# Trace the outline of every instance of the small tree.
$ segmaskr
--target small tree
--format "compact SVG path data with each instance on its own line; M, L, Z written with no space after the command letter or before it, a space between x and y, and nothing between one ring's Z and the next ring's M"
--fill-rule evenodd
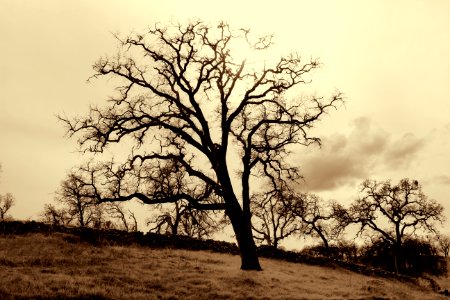
M13 195L10 193L8 193L4 195L0 195L0 220L3 221L7 218L7 213L10 209L15 203Z
M422 189L417 180L403 179L396 185L392 185L390 181L380 182L369 180L364 181L362 185L362 196L351 205L346 216L349 223L356 223L360 225L360 234L367 229L381 236L386 241L393 245L395 270L398 274L400 267L398 263L401 251L403 239L408 236L418 235L419 231L436 232L435 222L441 222L444 220L443 211L443 206L435 201L428 199L422 191Z
M200 210L192 209L192 207L188 207L185 216L181 220L182 232L186 235L191 237L195 237L199 239L210 238L216 233L222 231L225 226L229 224L229 222L222 214L222 217L215 213L209 213Z
M105 208L107 215L111 218L119 222L119 227L129 232L134 232L138 230L137 220L134 213L130 209L126 210L121 203L112 202L107 204Z
M450 244L450 237L446 235L439 234L436 238L437 240L437 246L444 256L444 257L448 257L449 256Z
M7 193L3 195L0 194L0 220L3 221L7 219L7 213L10 209L15 203L15 201L13 196L11 193ZM2 166L0 163L0 174L2 171Z
M100 227L99 223L103 213L94 198L95 191L90 184L86 183L82 173L73 171L67 175L66 179L62 181L60 186L56 193L55 199L57 203L61 204L65 212L60 212L69 215L71 220L75 221L77 226L86 227L84 226Z
M417 276L423 273L427 273L435 275L445 275L447 272L447 265L446 260L438 256L437 255L437 250L430 241L419 238L405 237L402 242L401 251L401 255L397 258L401 263L403 274ZM395 245L379 236L380 237L376 238L362 249L360 258L363 263L379 268L391 271L396 271L395 267L396 251L397 251Z
M330 240L337 239L340 233L336 224L334 224L335 218L332 204L328 205L320 198L316 195L308 193L292 193L289 197L286 202L288 206L288 211L294 216L301 227L300 232L320 239L326 252L330 247Z
M286 189L274 187L272 190L267 192L258 193L253 196L252 200L253 222L254 238L262 243L265 243L269 246L278 247L280 241L299 231L300 227L296 222L295 216L288 210L285 204L285 198L287 195Z
M204 211L192 209L189 203L185 201L179 201L172 204L161 205L157 207L160 211L155 214L155 216L147 219L147 225L153 226L149 231L161 234L182 235L199 238L199 239L212 237L211 236L215 233L221 230L227 223L223 220L219 220L215 214L208 213Z
M272 43L272 36L265 36L255 39L247 29L234 30L224 23L219 23L216 28L200 22L168 27L156 25L142 34L134 34L118 39L122 48L116 56L102 58L95 63L95 77L107 76L119 80L118 93L106 108L93 107L88 117L72 119L60 118L66 123L69 135L80 134L79 144L84 151L101 152L113 143L133 143L135 147L126 163L105 171L97 171L94 175L104 176L95 180L96 199L100 202L121 201L136 199L148 204L174 203L183 200L189 202L193 209L204 210L224 210L232 225L240 251L242 269L261 270L252 233L250 200L252 193L250 178L272 176L292 178L296 169L286 163L290 147L294 145L308 145L319 142L318 138L309 136L309 129L330 109L343 99L338 92L326 100L319 97L292 97L294 88L310 81L309 74L320 65L317 60L304 61L298 54L287 55L272 63L248 63L234 55L234 46L246 46L255 52L261 52L269 48ZM151 189L149 184L141 185L141 181L156 168L167 163L174 164L189 176L191 184L198 187L193 195L184 190L175 192L168 196L161 196L158 187ZM112 181L106 175L120 174L121 181ZM239 185L232 184L232 178L239 171ZM211 203L210 194L218 201ZM199 198L198 193L206 194Z
M202 238L209 237L223 227L223 222L219 222L214 211L209 211L198 209L194 209L192 202L181 199L173 203L160 203L156 204L157 212L154 216L147 219L147 225L154 226L149 230L152 232L176 235L180 234L195 237ZM189 177L177 163L170 162L165 164L161 164L153 168L144 181L148 183L157 193L161 197L176 197L176 195L184 193L194 196L195 199L204 199L203 202L212 204L220 202L220 199L215 199L210 190L202 188L193 184Z
M52 204L45 204L44 209L41 213L40 216L41 221L46 222L44 223L55 225L66 226L70 225L73 220L73 216L69 214L67 209L61 208L57 208Z

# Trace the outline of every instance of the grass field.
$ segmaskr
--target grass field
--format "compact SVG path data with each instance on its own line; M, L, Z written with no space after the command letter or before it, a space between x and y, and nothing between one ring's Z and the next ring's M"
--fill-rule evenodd
M238 256L200 251L193 251L166 249L153 249L136 246L108 246L96 247L67 234L57 233L46 235L36 233L24 235L0 235L0 299L170 299L449 299L432 291L425 282L415 284L389 279L365 276L337 267L323 267L291 263L267 259L260 259L264 270L260 272L239 270L240 260ZM449 288L449 278L440 278L439 283L445 288Z

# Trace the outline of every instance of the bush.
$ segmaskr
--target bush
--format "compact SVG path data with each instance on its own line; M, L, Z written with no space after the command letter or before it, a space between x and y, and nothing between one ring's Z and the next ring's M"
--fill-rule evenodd
M340 242L336 245L331 245L327 248L321 244L307 247L302 250L303 254L315 257L326 257L331 259L349 262L356 262L358 258L358 250L357 246L353 243L349 242Z
M0 222L0 234L15 235L39 232L41 233L60 232L72 234L77 237L82 241L98 246L105 245L128 245L135 244L157 248L174 248L190 250L208 250L222 253L239 254L237 246L233 243L229 243L221 241L196 239L191 237L178 235L163 235L154 233L130 232L114 229L96 229L88 227L67 227L56 225L52 225L33 221L27 222L16 221L10 222Z
M403 243L397 259L400 273L413 276L418 276L426 273L439 276L447 274L447 263L445 259L437 255L437 251L432 244L427 241L412 238L408 238ZM379 240L365 248L362 254L361 261L365 264L393 272L395 271L395 248L393 244L383 240Z

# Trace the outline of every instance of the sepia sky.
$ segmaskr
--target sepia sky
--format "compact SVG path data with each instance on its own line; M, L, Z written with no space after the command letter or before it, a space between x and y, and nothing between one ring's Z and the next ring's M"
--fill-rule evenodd
M85 82L93 72L91 66L100 56L114 53L117 45L112 33L138 32L155 23L182 22L199 18L207 22L227 21L236 28L246 27L258 34L275 34L274 53L298 51L304 58L319 57L324 67L315 73L309 91L326 96L338 89L345 94L346 104L329 114L313 131L323 139L323 148L300 148L295 154L295 161L301 165L306 181L302 186L326 199L334 199L348 205L358 194L359 185L365 178L398 180L406 176L420 181L426 194L442 203L450 216L450 1L360 1L220 1L120 1L0 0L0 162L2 169L0 176L0 195L9 192L15 196L16 204L10 212L17 219L36 218L43 205L53 200L53 193L70 168L82 162L84 158L76 152L76 142L64 137L64 129L55 116L60 113L69 116L86 113L90 104L102 103L113 90L103 81Z

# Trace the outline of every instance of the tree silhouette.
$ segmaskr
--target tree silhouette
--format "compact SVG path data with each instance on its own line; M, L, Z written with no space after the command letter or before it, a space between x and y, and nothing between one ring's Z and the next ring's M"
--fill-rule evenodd
M108 216L114 220L116 220L119 222L118 226L119 228L129 232L133 232L138 231L138 223L135 214L131 210L127 210L123 207L122 203L112 202L107 204L105 207L105 211ZM113 224L108 225L112 226Z
M7 213L15 203L14 197L11 193L7 193L3 195L0 194L0 220L2 221L6 220L7 216ZM2 171L2 166L0 163L0 174Z
M153 226L149 231L159 233L168 233L174 235L181 234L199 238L209 237L209 236L223 227L221 223L212 216L215 213L202 210L192 209L192 204L188 201L182 199L173 203L155 204L159 211L155 216L147 219L147 225ZM156 165L140 179L141 184L146 183L150 185L149 189L156 193L161 197L169 198L179 194L185 194L192 195L196 198L204 197L207 202L214 203L212 196L209 191L202 190L196 185L189 181L188 174L174 162Z
M66 208L58 208L56 207L52 204L45 204L44 209L40 214L40 219L42 222L54 225L69 226L73 220L74 216L71 216Z
M435 221L441 222L444 220L443 213L443 206L435 201L428 199L426 195L422 192L422 189L417 180L403 179L396 185L392 185L390 181L380 182L369 180L364 181L362 185L362 196L353 203L348 210L347 219L349 223L356 223L360 225L360 233L367 229L381 236L381 238L394 246L395 255L394 260L396 273L400 272L400 267L398 262L403 240L405 237L417 234L418 231L422 230L430 232L436 232Z
M95 77L115 78L119 84L117 93L105 108L92 107L88 116L72 119L61 117L67 126L69 135L77 135L82 151L101 152L112 143L132 144L133 148L126 163L89 170L92 175L104 176L95 180L97 201L102 202L136 199L148 204L171 203L186 200L194 210L224 210L232 225L240 251L242 269L261 270L252 233L250 200L252 192L250 176L294 178L297 170L285 163L292 145L308 145L321 142L318 138L309 136L309 129L330 109L343 99L338 92L326 100L320 97L292 97L287 92L295 87L309 82L309 73L320 66L314 59L304 62L297 53L282 57L269 68L265 63L238 61L234 53L235 45L246 45L256 53L268 49L272 42L271 36L254 38L247 29L235 30L223 22L214 28L199 21L183 25L163 26L155 25L143 34L131 34L125 38L117 37L121 47L116 56L100 58L94 65ZM144 179L155 169L167 164L175 172L185 172L188 176L189 188L161 193L159 187ZM239 183L233 183L233 174L239 174Z
M0 220L3 221L5 220L7 216L6 214L15 203L13 195L11 193L7 193L4 195L0 195Z
M103 213L97 202L93 200L94 191L91 186L91 185L85 182L82 175L73 170L67 175L66 179L62 181L59 188L56 192L55 201L64 207L61 209L56 209L55 207L47 205L44 211L44 215L53 219L53 221L57 221L58 217L63 224L68 224L72 221L76 221L77 225L83 227L87 226L96 227L100 227L100 224ZM69 219L67 223L63 219ZM69 218L65 217L66 214Z
M444 256L444 257L448 257L449 256L450 246L450 238L448 235L444 235L440 234L438 235L437 236L437 246Z
M301 227L298 223L295 217L285 204L288 197L286 190L282 188L283 184L278 183L279 186L274 186L272 190L255 193L251 200L251 206L253 217L252 222L254 233L254 238L260 242L265 243L269 246L278 247L280 241L300 231Z
M148 231L163 234L167 234L176 235L180 234L201 239L211 237L212 234L223 229L225 222L216 218L216 216L201 210L192 209L187 201L179 201L172 204L158 205L160 210L154 215L156 216L147 219L147 225L153 226Z
M301 232L308 235L319 238L321 240L326 251L329 249L329 243L331 239L337 239L340 232L339 227L335 224L331 223L335 220L334 215L333 204L328 205L320 198L316 195L308 193L296 193L290 195L290 199L288 198L286 202L288 204L290 213L291 213L301 226Z

